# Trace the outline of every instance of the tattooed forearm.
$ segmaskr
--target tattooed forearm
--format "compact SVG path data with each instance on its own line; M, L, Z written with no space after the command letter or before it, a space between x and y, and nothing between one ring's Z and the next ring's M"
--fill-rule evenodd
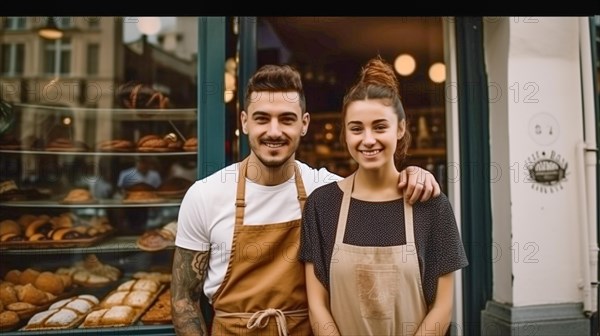
M210 252L199 252L176 247L173 261L171 290L172 292L172 318L175 331L177 335L208 335L207 330L206 323L203 318L200 306L200 299L207 270L209 256Z

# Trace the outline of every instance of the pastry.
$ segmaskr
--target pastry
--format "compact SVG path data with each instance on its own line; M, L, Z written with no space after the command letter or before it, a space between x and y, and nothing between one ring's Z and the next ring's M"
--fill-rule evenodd
M117 287L117 291L130 291L133 287L133 286L136 281L134 278L133 280L129 280L123 283Z
M145 183L138 183L133 185L126 190L126 196L123 201L127 203L133 203L140 202L138 203L151 202L155 202L163 200L157 196L156 190L152 186Z
M147 291L151 293L154 293L158 291L160 287L160 283L158 281L150 279L137 279L133 285L132 289L130 290L137 291Z
M69 228L74 226L74 223L77 219L75 215L71 213L63 213L63 214L51 218L50 221L53 224L54 228L60 228L65 227Z
M189 188L193 183L193 182L187 179L180 177L171 177L165 181L158 187L156 192L159 196L166 197L179 198L183 197Z
M22 233L22 229L20 225L15 221L13 220L8 219L0 221L0 236L1 236L8 233L13 233L19 235Z
M28 315L36 309L38 309L37 305L28 302L16 301L18 302L11 303L6 305L5 308L18 314L20 317Z
M102 301L101 306L104 307L110 307L124 304L124 301L126 297L129 293L129 291L115 291L109 295Z
M122 306L116 306L112 307L103 315L102 320L102 324L114 325L131 323L133 319L136 312L132 307L128 306L120 305Z
M133 323L137 312L135 309L129 306L118 305L109 308L105 308L93 311L88 314L82 324L82 327L87 328L104 327L125 326Z
M56 138L48 143L46 147L46 151L56 151L77 152L86 151L88 150L87 145L81 142L77 141L73 141L69 139L63 138Z
M84 235L77 230L70 228L59 228L49 232L48 235L49 238L55 241L62 240L69 240L85 238Z
M157 135L146 135L138 140L137 147L138 151L147 152L161 152L173 150L169 148L169 141L165 140Z
M94 295L85 294L61 300L56 302L49 307L49 309L60 308L67 308L72 310L80 314L85 314L89 312L95 306L99 303L98 299Z
M19 316L16 312L8 310L0 312L0 329L6 328L18 324L20 320Z
M26 269L20 273L19 278L19 284L24 285L29 284L33 284L37 278L40 274L40 272L36 270L31 268Z
M14 180L8 180L0 182L0 194L15 190L18 190L18 188Z
M150 230L145 232L137 239L136 244L140 249L147 251L157 251L162 250L169 247L174 246L175 239L177 231L177 222L172 222L162 227L164 228Z
M4 277L4 280L9 282L13 284L19 284L19 279L21 272L21 271L17 269L13 269L9 271L8 271Z
M46 319L53 314L59 310L57 309L48 309L48 310L40 312L32 316L28 322L25 328L27 329L35 327L41 327Z
M80 203L89 202L93 201L93 198L89 190L85 189L77 188L72 190L71 190L63 200L63 202L70 203Z
M172 277L171 273L151 272L147 272L141 271L133 274L132 277L135 279L149 279L157 281L160 283L170 283L171 281L171 277Z
M60 268L56 273L63 274L72 274L73 282L83 286L102 286L117 280L121 275L121 271L115 267L110 265L101 263L98 259L96 255L92 254L87 256L85 260L77 263L71 268Z
M46 271L39 274L34 283L34 286L39 289L50 293L54 295L59 295L63 293L65 289L64 283L60 276L48 271Z
M106 141L100 142L97 147L99 151L116 152L129 152L133 151L134 147L134 145L131 141L127 140L108 140Z
M189 138L184 142L183 149L185 151L189 151L196 152L197 150L197 137L192 137L190 138Z
M20 226L24 229L33 221L38 218L37 217L37 216L30 214L24 214L20 216L18 220L17 220Z
M27 284L17 288L17 297L19 301L25 303L29 303L33 305L38 306L45 304L48 300L48 297L44 291L37 288L31 284Z
M142 308L147 306L150 302L152 298L151 293L147 291L134 290L134 291L127 292L127 294L123 302L126 305L136 308Z
M14 303L19 301L18 299L16 290L13 285L1 285L0 288L0 302L1 300L6 307L9 304Z
M0 237L0 242L23 241L26 240L26 237L20 234L12 233L8 233L1 236Z
M27 227L25 231L25 236L28 238L32 236L37 233L41 233L45 235L53 229L53 224L49 221L49 217L45 216L40 216L39 218L32 221Z
M49 240L49 236L48 238L45 234L39 233L35 233L33 236L29 237L28 241L40 241Z
M79 316L78 313L71 309L60 309L45 320L44 325L48 327L63 327L68 326L75 322Z
M171 292L169 287L164 293L159 296L157 300L148 310L141 318L141 321L147 324L170 323L172 319L171 314Z
M45 311L40 312L30 318L27 324L23 329L25 330L48 329L63 329L70 328L78 324L87 314L91 312L98 302L98 300L95 296L87 294L81 295L58 301L53 304Z

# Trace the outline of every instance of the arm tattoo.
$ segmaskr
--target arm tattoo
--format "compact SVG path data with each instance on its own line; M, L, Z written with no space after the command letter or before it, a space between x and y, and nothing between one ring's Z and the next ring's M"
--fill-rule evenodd
M200 304L200 298L203 292L203 286L206 276L210 251L199 252L176 247L173 260L171 289L172 293L172 318L174 327L177 335L208 335L206 323L202 314Z

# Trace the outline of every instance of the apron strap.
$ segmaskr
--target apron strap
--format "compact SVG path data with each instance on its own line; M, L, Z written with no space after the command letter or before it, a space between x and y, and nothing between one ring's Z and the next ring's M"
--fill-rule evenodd
M303 183L302 176L301 172L297 164L294 165L295 171L295 183L297 188L298 198L300 205L301 212L303 212L304 206L307 198L307 194Z
M356 171L349 176L337 182L339 186L343 193L342 202L340 206L340 214L339 214L337 227L335 239L335 243L339 244L343 243L349 207L356 173Z
M243 225L244 217L245 205L246 207L245 198L245 180L246 176L249 156L240 163L235 205L236 209L235 216L235 225ZM297 164L294 163L295 180L301 212L302 214L307 197L306 190L303 183L302 176L301 172Z
M245 158L240 164L238 179L235 207L236 207L235 220L235 225L243 225L244 214L245 206L245 181L249 157Z

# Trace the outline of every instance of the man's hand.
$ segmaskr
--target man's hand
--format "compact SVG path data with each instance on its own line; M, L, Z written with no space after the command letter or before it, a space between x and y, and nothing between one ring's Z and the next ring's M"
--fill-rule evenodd
M400 172L398 189L404 190L404 195L408 200L411 205L418 201L428 201L432 196L436 197L440 195L441 191L440 187L434 176L428 171L417 166L410 166Z

